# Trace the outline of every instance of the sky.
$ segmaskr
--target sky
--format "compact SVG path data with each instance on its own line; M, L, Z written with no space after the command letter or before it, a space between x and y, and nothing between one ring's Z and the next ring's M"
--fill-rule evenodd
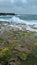
M37 0L0 0L0 12L12 13L21 14L37 14Z

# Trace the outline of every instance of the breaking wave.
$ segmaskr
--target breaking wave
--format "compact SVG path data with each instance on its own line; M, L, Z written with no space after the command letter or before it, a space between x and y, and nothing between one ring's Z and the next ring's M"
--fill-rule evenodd
M8 20L4 19L0 19L0 21L4 22L2 21L4 21L8 22Z
M33 24L37 24L37 20L25 20L24 18L24 20L17 16L14 16L10 17L4 17L6 18L1 17L0 20L0 21L11 22L20 23L33 25Z
M18 17L14 16L8 21L12 22L21 23L25 24L29 24L34 25L32 24L37 24L37 20L23 20Z

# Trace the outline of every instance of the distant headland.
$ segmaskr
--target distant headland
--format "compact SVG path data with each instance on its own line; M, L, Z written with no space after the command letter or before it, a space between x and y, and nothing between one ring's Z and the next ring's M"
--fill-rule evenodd
M0 15L17 15L14 13L0 13Z

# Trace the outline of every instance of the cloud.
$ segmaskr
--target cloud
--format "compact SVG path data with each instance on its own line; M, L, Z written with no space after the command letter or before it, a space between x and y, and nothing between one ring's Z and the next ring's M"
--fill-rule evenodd
M0 0L0 11L5 12L3 11L7 12L11 12L22 13L37 13L37 0ZM6 9L7 9L7 10L6 11Z
M0 0L0 2L2 1L4 0Z
M16 0L11 0L11 3L14 3L15 1Z
M27 3L27 0L11 0L11 3L15 4L13 3L17 4L16 3L18 4L19 2L20 4L23 3L21 4Z
M23 4L24 3L27 3L27 0L21 0Z
M27 4L27 0L10 0L11 5L15 8L15 6L20 8L21 7L25 6Z

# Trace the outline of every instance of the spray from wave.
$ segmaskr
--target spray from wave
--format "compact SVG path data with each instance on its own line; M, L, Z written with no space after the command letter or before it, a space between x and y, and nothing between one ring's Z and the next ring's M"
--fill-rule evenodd
M17 16L11 16L13 17L2 18L4 17L0 18L0 21L11 22L20 23L33 25L33 24L37 24L37 20L24 20Z
M28 20L23 20L18 17L13 16L9 21L12 22L21 23L25 24L29 24L34 25L32 24L37 24L37 20L33 20L27 21Z

